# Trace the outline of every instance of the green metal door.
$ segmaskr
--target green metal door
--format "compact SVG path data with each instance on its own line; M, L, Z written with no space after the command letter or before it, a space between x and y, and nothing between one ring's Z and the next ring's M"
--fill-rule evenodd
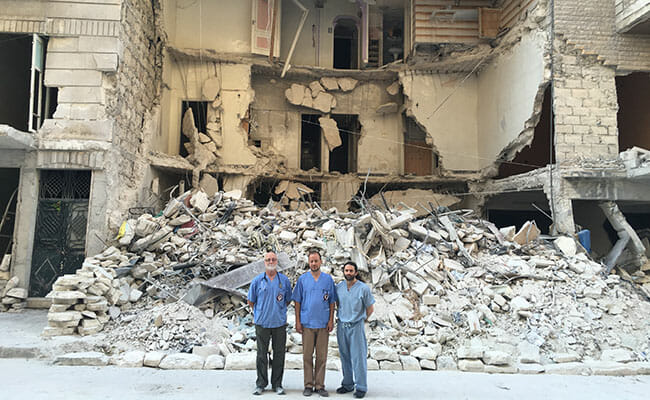
M85 257L85 244L91 177L91 171L65 170L41 170L39 197L30 282L29 296L34 297L43 297L50 291L55 280L63 274L73 274L82 264Z

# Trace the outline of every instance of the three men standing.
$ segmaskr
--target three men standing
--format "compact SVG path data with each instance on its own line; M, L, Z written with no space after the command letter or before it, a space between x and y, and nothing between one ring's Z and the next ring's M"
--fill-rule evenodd
M337 302L338 306L337 321L337 338L343 375L341 386L337 389L337 393L342 394L355 390L354 398L363 398L367 391L367 342L365 333L364 322L373 312L375 301L370 289L366 284L357 279L358 272L356 263L350 261L345 264L343 268L345 280L336 285Z
M276 253L269 251L264 256L265 271L254 278L250 286L248 294L248 304L253 309L253 313L257 342L257 354L256 365L257 373L256 388L252 394L261 395L268 383L268 351L269 341L272 341L272 365L271 384L274 391L280 395L286 394L282 386L286 348L287 305L291 303L292 293L291 283L286 275L277 272L278 259Z
M327 357L329 334L333 329L334 308L336 300L336 292L333 279L329 274L320 271L322 262L321 255L316 249L308 252L308 260L310 270L299 277L293 292L293 298L295 306L296 320L296 331L302 334L303 350L304 384L303 395L310 396L314 392L325 398L329 395L324 385ZM316 355L315 365L313 358L314 350Z

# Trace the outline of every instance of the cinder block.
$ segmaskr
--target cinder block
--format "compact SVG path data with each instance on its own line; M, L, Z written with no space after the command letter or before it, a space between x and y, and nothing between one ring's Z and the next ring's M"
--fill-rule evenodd
M104 107L98 104L72 104L70 110L70 119L77 120L96 120L101 119L105 117L105 111Z

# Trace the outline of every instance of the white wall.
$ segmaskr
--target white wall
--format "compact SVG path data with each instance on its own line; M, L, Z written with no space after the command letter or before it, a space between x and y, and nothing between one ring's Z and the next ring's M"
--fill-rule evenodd
M474 171L479 168L477 134L478 130L477 107L477 77L470 77L462 85L458 86L459 82L464 78L464 74L415 74L406 72L399 74L404 94L409 101L409 109L416 121L425 128L432 141L435 151L439 153L441 165L444 169L462 171ZM452 91L452 95L436 112L436 109Z
M479 73L478 80L478 139L479 167L482 168L492 164L502 149L514 140L527 128L533 128L532 124L526 122L533 117L536 104L536 97L541 90L545 80L544 73L545 62L544 57L545 33L532 33L522 37L522 40L509 51L500 55ZM541 95L537 110L541 110Z

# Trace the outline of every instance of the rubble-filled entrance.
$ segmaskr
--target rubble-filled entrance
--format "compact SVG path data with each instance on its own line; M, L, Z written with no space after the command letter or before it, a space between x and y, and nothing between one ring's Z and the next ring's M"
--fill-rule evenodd
M85 256L86 233L91 182L91 172L83 170L40 170L40 179L39 200L38 204L29 292L32 297L43 297L52 289L52 285L59 276L73 273L81 266Z
M618 126L619 151L624 151L635 146L650 149L650 113L647 111L650 110L650 73L644 73L638 72L623 76L616 77L616 85L619 109L617 114Z
M0 185L4 188L0 194L0 256L11 253L11 247L13 240L18 193L19 175L19 169L15 168L0 168Z
M504 193L496 195L487 200L485 207L488 220L496 225L500 227L511 226L516 226L518 230L528 221L534 221L539 229L543 233L549 233L549 228L552 222L549 216L551 213L549 206L548 200L544 192L535 190L526 192Z
M203 133L207 132L207 112L210 101L183 101L182 106L181 115L185 115L185 112L189 109L191 109L194 117L194 123L198 131L199 132ZM179 153L182 157L187 157L190 153L187 147L190 142L190 138L181 133L181 137Z

